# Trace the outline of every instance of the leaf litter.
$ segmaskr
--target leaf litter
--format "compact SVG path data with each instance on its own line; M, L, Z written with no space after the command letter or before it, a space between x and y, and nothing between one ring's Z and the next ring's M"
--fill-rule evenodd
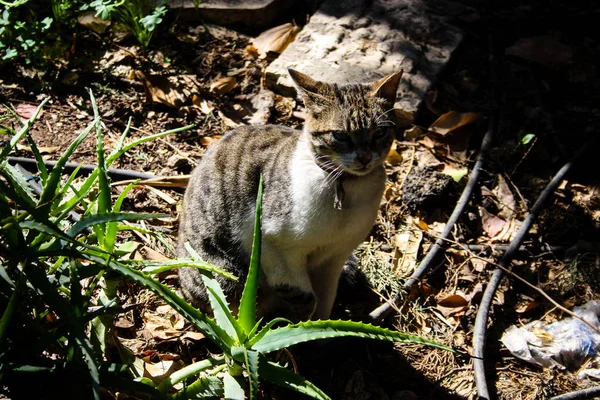
M285 44L299 29L292 24L253 40L256 50L246 53L247 39L228 29L212 26L186 27L182 24L170 33L183 47L162 50L173 62L158 61L134 82L122 78L123 66L141 72L131 55L117 48L101 55L111 61L108 73L115 79L114 96L100 90L98 102L106 115L107 134L116 138L130 116L142 122L144 132L157 132L173 124L196 123L199 128L174 138L172 142L186 158L197 159L228 129L240 124L272 122L298 126L302 123L295 100L265 90L261 85L260 72L277 52L278 43ZM416 168L430 166L460 185L468 174L481 122L488 111L484 107L465 110L450 102L465 87L466 76L486 68L486 52L482 52L468 65L455 63L426 106L437 111L425 119L395 112L406 128L387 161L388 179L383 207L369 240L358 249L359 263L377 294L376 301L386 300L399 291L402 282L412 273L441 231L456 197L432 206L409 210L402 200L407 178ZM454 232L454 241L486 247L491 243L506 244L549 173L554 142L530 127L528 119L515 120L513 132L536 132L535 140L525 143L517 137L507 139L492 152L488 175L481 184L489 189L481 193ZM533 282L569 303L597 297L600 289L584 274L597 272L594 262L575 251L574 262L564 262L561 257L538 252L538 243L571 235L591 242L599 241L589 226L600 222L598 182L573 179L561 189L562 196L541 220L527 245L528 252L514 265ZM427 335L469 352L471 347L469 332L483 285L487 282L490 269L486 262L453 245L445 254L445 264L436 268L408 294L395 321L399 330ZM206 356L205 340L148 292L134 285L121 284L121 298L140 305L114 320L120 340L142 361L140 372L158 381L175 368ZM586 384L566 374L532 370L501 353L488 356L500 365L496 383L505 398L541 398ZM474 397L474 385L468 360L433 350L427 352L399 346L395 351L446 394ZM348 374L333 375L333 370L318 370L320 363L306 364L299 355L301 372L308 376L336 376L324 384L346 388L348 395L397 395L402 384L409 387L402 390L407 396L416 393L427 395L423 385L400 383L389 372L380 379L369 372L376 368L345 349L340 354L352 358L353 370ZM560 316L534 294L510 280L503 283L494 302L492 320L504 323L542 317L552 320ZM81 97L73 93L62 102L59 98L42 116L43 123L31 132L42 146L63 148L71 139L49 134L48 124L56 130L78 129L91 121ZM507 54L539 65L570 70L579 47L553 40L529 38L506 49ZM193 166L176 162L166 165L174 150L162 144L150 143L120 162L119 167L185 178ZM170 188L160 189L166 196L140 186L128 194L124 207L134 210L158 211L176 214L182 192ZM172 258L174 222L144 227L156 230L159 236L142 234L135 251L146 259ZM335 305L338 315L369 307L359 304L369 296L353 294L351 303ZM581 125L560 110L549 116L558 124L567 121L570 128ZM525 98L516 109L523 115L534 115L535 100ZM236 79L237 83L223 92L210 87L224 77ZM203 43L202 49L184 58L176 53L190 48L186 43ZM75 158L79 161L94 162L84 145ZM537 55L550 50L561 53L555 63ZM376 352L370 355L391 372L395 367ZM175 274L162 275L162 280L175 289ZM514 95L524 96L531 81L525 81ZM195 70L191 75L176 66L190 63ZM506 174L515 162L511 157L519 157L519 170ZM529 66L517 65L518 74L531 71ZM482 93L469 91L473 104ZM475 253L491 258L491 249ZM565 127L549 127L556 135ZM27 156L30 150L24 147L19 151ZM248 73L258 65L259 74ZM388 348L385 357L395 357ZM133 138L145 133L132 131ZM443 89L453 85L452 94ZM224 89L234 80L226 79Z

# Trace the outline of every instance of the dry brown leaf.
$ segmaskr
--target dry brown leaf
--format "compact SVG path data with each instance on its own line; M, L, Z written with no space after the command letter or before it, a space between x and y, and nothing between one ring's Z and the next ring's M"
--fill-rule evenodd
M215 109L213 105L207 101L205 100L203 100L199 102L199 104L193 103L198 106L200 110L204 115L208 115L212 113L214 110Z
M144 245L140 250L146 260L162 261L166 261L170 259L159 252L149 247Z
M569 63L573 55L571 47L557 40L550 35L537 36L525 38L521 38L511 46L505 50L505 54L519 57L529 61L555 69L557 69Z
M450 111L442 115L435 121L431 125L429 129L434 132L441 135L445 135L462 127L472 123L480 119L481 118L481 114L473 112L468 112L462 113L454 111Z
M501 233L507 224L505 220L497 216L490 213L485 209L480 207L479 211L481 216L482 223L482 227L485 232L489 238L494 238Z
M134 72L137 79L138 79L143 83L146 93L147 100L151 102L164 104L176 108L180 108L186 100L186 96L180 87L180 86L173 82L166 76L146 74L138 70Z
M262 33L252 41L252 44L257 51L260 58L266 58L270 51L277 54L281 54L287 47L290 43L294 41L301 29L292 23L288 23L272 28Z
M193 331L189 331L185 332L182 338L188 339L192 340L197 341L204 339L206 337L202 333Z
M228 76L217 79L211 83L209 91L218 95L222 95L229 92L237 85L237 81L235 77L232 76Z
M57 152L60 148L61 147L53 146L37 146L37 148L42 155L47 154L52 154ZM26 151L31 152L32 150L30 146L26 145L17 144L17 150Z
M414 117L413 113L400 109L396 108L394 110L395 127L400 129L407 128L411 126L414 122Z
M437 310L446 318L452 316L457 320L460 319L457 317L464 316L467 310L468 312L469 306L468 305L464 306L454 307L445 307L441 305L438 305L434 308Z
M475 271L480 272L484 271L487 265L487 262L478 258L474 258L474 257L470 259L470 261Z
M208 147L218 141L221 137L221 135L218 135L214 136L205 136L201 138L200 142L202 146L207 147Z
M527 298L526 298L521 301L515 306L515 312L520 313L525 313L539 307L540 305L535 299Z
M24 119L28 119L32 117L35 112L37 108L37 106L32 104L24 103L20 103L15 109L15 111L20 117ZM42 109L38 117L42 115L43 111Z
M438 301L438 305L439 305L443 307L450 308L462 307L466 306L470 303L469 302L466 298L461 295L457 294L451 294L442 299Z
M508 220L512 219L515 213L516 207L516 202L514 197L506 181L502 175L498 175L497 179L498 181L497 185L492 191L497 201L496 203L499 209L498 216L502 217L503 219Z
M156 340L165 341L169 340L173 340L183 335L183 332L174 328L170 320L157 315L151 314L147 312L143 317L145 324L144 330L150 333L152 337Z
M414 218L413 221L414 224L422 230L426 232L430 231L429 230L429 227L427 223L423 220L419 218Z
M77 19L78 23L83 26L93 31L98 34L103 34L108 28L111 24L110 18L106 20L96 15L95 11L89 11L79 15Z
M144 376L151 379L155 384L157 384L164 380L164 379L183 367L183 363L171 360L162 360L156 363L144 362Z
M424 134L423 130L416 126L414 126L409 129L405 130L404 135L405 140L410 141L415 141L423 137L425 135Z
M392 145L391 149L386 159L386 161L389 165L393 166L397 166L401 164L403 160L403 158L401 154L397 151L397 144L395 140Z
M257 49L251 44L246 47L246 53L247 55L256 59L259 58L259 54Z
M239 122L235 121L220 110L219 111L218 109L217 114L223 122L228 128L235 128L241 125L244 125L242 121Z
M411 229L411 230L394 235L394 242L396 249L394 263L396 267L396 272L403 276L407 276L413 273L416 268L418 257L418 255L423 237L423 231Z

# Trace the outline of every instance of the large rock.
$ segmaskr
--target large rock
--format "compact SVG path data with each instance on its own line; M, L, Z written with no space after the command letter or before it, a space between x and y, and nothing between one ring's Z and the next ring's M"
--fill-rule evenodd
M169 0L170 8L181 10L180 17L189 20L200 20L214 23L220 25L227 25L237 27L254 32L259 32L273 26L274 21L278 21L288 10L294 6L297 0L202 0L197 7L194 0Z
M326 0L297 38L267 69L266 81L268 86L287 95L294 94L295 90L286 68L294 68L316 79L328 82L364 82L373 80L402 69L405 73L400 86L396 106L406 111L415 113L422 101L424 94L432 85L463 37L460 29L448 23L448 17L440 14L431 7L433 3L439 10L441 0L352 0L346 1Z

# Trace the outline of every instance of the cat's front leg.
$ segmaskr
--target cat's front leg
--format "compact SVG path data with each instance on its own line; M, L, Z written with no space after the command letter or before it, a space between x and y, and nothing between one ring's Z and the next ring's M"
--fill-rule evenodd
M310 271L311 282L317 298L317 306L312 319L329 319L333 306L337 292L338 283L344 265L348 258L344 252L344 256L338 256L330 258L316 266L311 267Z
M315 311L317 300L306 267L306 257L300 252L290 250L286 251L271 243L263 241L261 260L261 267L267 282L267 287L263 287L263 292L261 309L264 316L268 318L279 317L287 318L293 321L300 321L310 319Z

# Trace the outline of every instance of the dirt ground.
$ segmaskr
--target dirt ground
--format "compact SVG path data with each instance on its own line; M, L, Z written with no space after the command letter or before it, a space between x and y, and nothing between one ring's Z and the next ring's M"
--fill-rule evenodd
M400 330L425 336L471 354L473 326L481 296L494 268L477 257L490 258L502 255L500 246L508 244L548 181L582 145L587 148L542 212L512 264L513 271L531 284L527 285L511 277L503 279L491 308L487 336L486 361L490 391L502 399L543 399L599 384L597 380L577 377L581 370L600 366L592 359L572 370L544 369L516 359L499 340L506 328L536 320L555 321L567 316L531 286L541 289L568 309L600 298L600 177L595 156L600 118L600 85L596 61L600 59L597 25L598 8L589 2L523 2L482 3L471 1L469 12L454 21L466 31L465 40L411 123L398 124L397 143L387 165L389 179L378 220L368 240L356 251L364 280L341 286L333 317L364 320L372 310L399 290L440 234L461 193L491 119L498 118L498 128L482 177L467 210L455 228L442 265L436 266L404 297L395 314L384 322ZM268 62L246 49L252 38L233 30L217 26L186 23L174 18L161 25L147 52L140 51L131 38L118 39L81 30L69 62L42 73L27 66L3 66L0 75L0 101L24 116L45 97L52 97L31 134L50 160L55 159L93 119L88 90L94 92L106 130L106 148L111 150L131 118L131 139L191 124L196 127L135 148L111 166L168 177L189 174L207 148L229 128L255 121L301 127L303 106L291 98L265 92L260 81ZM471 357L431 349L348 339L299 346L277 356L335 399L467 399L476 397ZM116 332L122 343L145 361L154 378L217 350L148 292L125 282L120 289L123 303L140 305L115 320ZM143 235L122 238L138 242L140 255L147 258L171 257L177 229L177 208L182 196L182 188L138 186L127 197L127 210L166 213L172 216L149 227L162 232L162 241ZM92 135L78 148L71 162L95 164L95 139ZM262 398L291 398L289 393L265 385ZM2 125L18 126L9 113L2 110ZM160 277L168 284L177 287L177 277L173 273ZM15 156L32 157L25 142Z

